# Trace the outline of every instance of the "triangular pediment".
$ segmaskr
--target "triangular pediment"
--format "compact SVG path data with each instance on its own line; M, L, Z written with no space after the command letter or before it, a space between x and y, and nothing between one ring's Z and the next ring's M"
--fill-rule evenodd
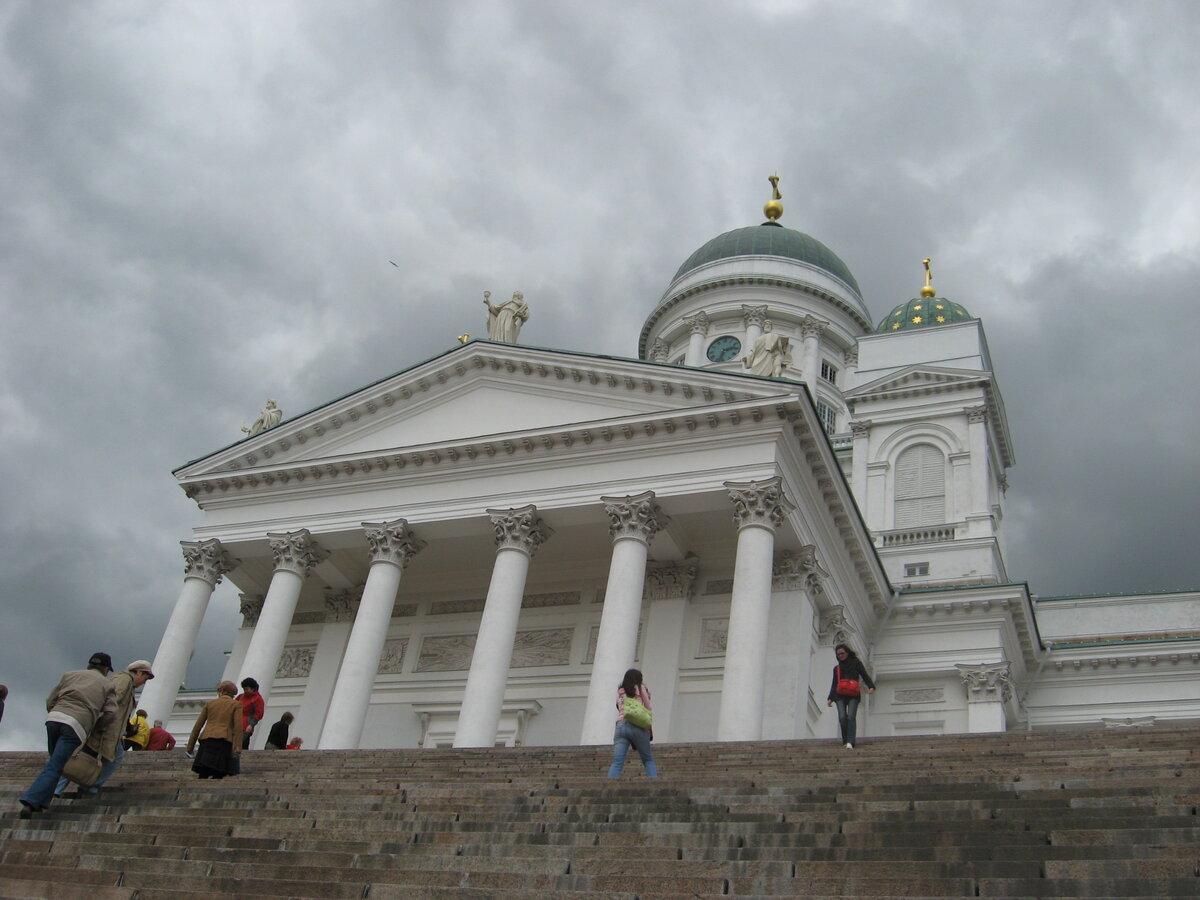
M303 414L182 467L175 474L182 479L254 467L295 465L326 459L395 452L409 447L466 441L691 408L798 393L804 388L766 379L617 358L475 341Z
M845 395L848 400L861 401L865 399L891 397L901 394L910 395L915 392L932 391L942 392L957 387L969 388L993 384L992 373L978 370L916 365L894 371L877 379L849 390Z

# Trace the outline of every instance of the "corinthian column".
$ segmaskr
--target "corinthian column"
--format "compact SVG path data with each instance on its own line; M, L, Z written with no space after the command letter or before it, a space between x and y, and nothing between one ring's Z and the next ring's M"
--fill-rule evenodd
M411 559L426 544L416 538L404 518L387 522L362 524L371 550L371 564L319 743L319 749L357 749L363 730L371 693L381 657L402 573Z
M666 522L651 490L637 495L620 497L600 497L610 518L610 534L613 540L613 549L582 731L581 744L602 744L612 742L615 692L625 672L633 664L645 579L649 542Z
M702 311L695 315L683 319L684 324L689 327L689 343L685 359L685 365L695 367L701 366L705 360L704 341L709 329L709 319L706 313Z
M967 693L968 733L1002 732L1006 730L1006 707L1012 695L1011 663L1006 662L956 666Z
M768 634L772 591L772 576L775 533L790 505L783 495L781 478L777 476L763 481L725 482L734 506L734 519L738 534L722 693L717 726L717 739L721 741L761 739Z
M260 684L260 691L265 697L269 695L304 580L311 571L327 554L317 544L306 528L294 532L282 533L271 533L267 535L274 559L274 573L244 659L238 681L250 676Z
M803 320L801 329L803 345L803 377L806 382L814 386L819 383L820 375L820 356L819 345L820 339L828 324L810 315Z
M161 719L165 721L169 717L195 647L196 638L213 591L224 575L235 568L240 562L228 553L216 538L198 542L182 541L181 546L185 563L184 583L179 597L165 630L153 662L156 678L145 685L139 705L147 711L149 720Z
M748 352L753 349L755 343L762 334L763 325L766 323L767 305L752 306L744 303L742 307L745 330L745 347Z
M490 585L472 657L453 747L493 747L495 742L530 559L537 549L553 532L538 516L533 504L517 509L487 510L494 526L497 551Z

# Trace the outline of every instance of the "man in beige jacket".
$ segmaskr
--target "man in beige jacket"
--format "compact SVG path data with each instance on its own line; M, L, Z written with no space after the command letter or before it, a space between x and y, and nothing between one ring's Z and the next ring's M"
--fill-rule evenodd
M80 798L95 796L121 764L125 751L123 743L124 732L135 705L134 691L154 676L150 662L144 659L131 662L124 671L112 675L109 679L115 690L117 714L114 718L93 730L86 741L86 746L104 760L100 775L95 784L89 787L79 787L73 796ZM68 786L68 779L60 778L56 787L55 796L61 796Z
M117 700L114 685L107 677L113 667L108 653L96 652L89 660L87 669L64 673L46 699L47 716L46 721L49 758L44 768L27 791L20 798L20 819L30 819L34 813L48 808L63 768L74 751L98 728L105 728L117 718Z

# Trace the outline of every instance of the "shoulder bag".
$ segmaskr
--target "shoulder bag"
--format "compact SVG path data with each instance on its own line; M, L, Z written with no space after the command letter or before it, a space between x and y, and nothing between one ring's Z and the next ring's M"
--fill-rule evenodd
M652 724L652 712L638 698L625 697L623 703L623 715L625 721L642 729L649 730Z
M102 762L99 755L89 750L85 745L81 745L73 753L65 765L61 774L69 780L83 787L90 787L98 780L102 769Z
M837 668L837 677L836 694L843 697L851 698L860 696L860 682L856 679L842 679L840 672L840 664Z

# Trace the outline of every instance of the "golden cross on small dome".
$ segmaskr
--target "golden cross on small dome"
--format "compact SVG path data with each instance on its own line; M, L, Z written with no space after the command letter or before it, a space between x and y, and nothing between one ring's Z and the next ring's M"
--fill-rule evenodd
M920 293L922 297L934 297L936 293L931 283L932 276L931 273L931 258L924 258L923 262L925 270L925 284Z

